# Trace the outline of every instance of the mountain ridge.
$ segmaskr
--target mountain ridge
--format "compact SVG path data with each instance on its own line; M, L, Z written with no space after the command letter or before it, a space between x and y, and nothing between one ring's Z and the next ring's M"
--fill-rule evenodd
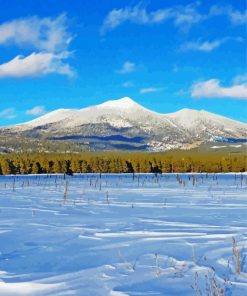
M93 108L97 107L98 108L106 107L107 108L124 108L124 109L129 111L130 107L136 106L158 115L165 116L169 115L169 116L181 113L190 113L190 115L193 113L206 113L212 115L216 115L223 118L236 122L243 124L247 124L246 123L233 119L227 117L216 113L210 112L206 110L203 109L199 110L187 108L183 108L178 110L174 112L166 113L160 113L156 111L151 110L142 106L129 97L125 97L115 100L110 100L97 105L91 105L84 108L77 109L73 108L71 109L66 108L62 108L56 109L30 121L22 123L17 124L17 125L21 125L34 122L38 119L45 117L48 115L54 114L59 112L59 113L83 111L88 111ZM12 126L7 126L10 127Z
M0 128L1 133L8 135L8 133L29 139L35 139L38 141L61 141L65 139L84 149L103 150L128 149L126 142L134 144L132 148L137 150L162 151L174 149L188 149L201 143L218 142L223 138L226 143L226 139L244 140L247 139L247 124L216 114L203 110L196 110L185 108L172 113L160 113L147 109L128 97L125 97L120 99L107 101L101 104L80 109L57 109L33 120L24 123L3 128ZM126 139L134 139L139 136L143 141L133 142Z

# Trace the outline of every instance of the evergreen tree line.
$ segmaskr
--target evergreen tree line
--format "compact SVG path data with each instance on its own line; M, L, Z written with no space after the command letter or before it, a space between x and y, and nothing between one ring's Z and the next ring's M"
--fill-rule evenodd
M33 153L31 154L27 153L3 155L0 155L0 175L15 174L44 174L63 173L67 174L80 173L170 173L175 172L179 173L186 172L205 172L209 173L232 172L244 172L247 168L247 156L243 154L235 155L204 154L182 153L177 153L137 153L131 154L125 153L106 153L102 154L90 153L66 154Z

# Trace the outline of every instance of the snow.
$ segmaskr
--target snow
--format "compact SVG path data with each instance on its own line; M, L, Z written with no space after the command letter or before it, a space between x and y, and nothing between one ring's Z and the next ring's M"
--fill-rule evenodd
M113 100L107 101L99 105L99 107L114 108L118 108L127 109L132 108L138 106L138 104L130 98L129 97L125 97L117 100Z
M209 147L212 149L220 149L228 147L224 145L220 146L213 146Z
M54 290L60 286L60 284L42 284L31 282L14 283L10 283L0 282L0 289L1 295L9 296L20 295L44 295L50 291Z
M166 114L158 113L145 108L127 96L120 99L107 101L101 104L81 109L59 109L42 116L32 121L22 124L6 128L18 132L34 129L41 126L43 128L38 130L38 134L49 135L85 135L102 136L102 130L105 136L114 133L128 136L130 134L137 136L144 134L145 140L151 151L161 151L173 149L189 149L198 145L199 142L215 141L216 138L241 138L243 139L247 137L246 124L239 122L202 110L183 109L174 113Z
M112 127L119 128L127 128L132 127L132 124L127 120L122 119L124 118L119 117L115 118L107 118L104 120L101 121L109 123Z
M165 115L179 123L183 126L189 129L192 127L196 129L196 128L200 128L204 124L210 123L219 126L224 126L226 130L232 132L236 128L241 126L243 129L245 124L230 119L223 116L211 113L204 110L198 110L188 109L184 108L176 112L168 114Z
M212 146L209 148L214 149L219 149L228 147L229 146L222 145L220 146ZM236 144L238 145L228 145L231 147L236 148L240 148L243 146L240 144Z
M70 127L75 127L84 124L89 124L102 122L102 118L109 117L107 121L112 122L114 127L125 127L132 126L128 123L122 121L127 121L121 118L121 115L126 115L126 112L131 114L136 113L136 114L140 113L140 109L145 109L139 105L130 98L126 97L121 99L109 101L99 105L85 108L81 109L59 109L42 116L32 121L23 124L24 126L26 125L29 127L35 127L44 125L52 123L56 123L61 122L61 128Z
M87 174L64 178L63 175L45 176L0 176L0 295L83 295L111 295L115 296L138 295L191 295L198 294L207 295L206 288L211 285L211 290L224 289L226 295L245 295L247 291L247 200L247 174L165 174L156 177L151 174L129 175L101 175ZM236 247L240 252L241 274L236 273L236 264L233 252L233 237L236 241ZM65 195L65 185L68 181L68 191Z
M31 121L25 123L24 125L30 126L32 127L36 127L44 125L58 122L70 117L76 116L77 110L67 109L60 109L53 111L42 116L38 118Z
M90 124L97 123L101 124L106 122L110 124L111 126L119 128L132 127L132 122L137 121L139 125L147 121L147 116L149 116L151 120L155 120L157 121L160 115L147 109L136 103L132 99L128 98L124 98L112 101L108 101L102 104L78 110L77 115L69 118L66 122L62 122L63 128L67 127L71 128L80 126L84 124Z
M236 145L230 145L230 147L239 148L243 146L240 144Z

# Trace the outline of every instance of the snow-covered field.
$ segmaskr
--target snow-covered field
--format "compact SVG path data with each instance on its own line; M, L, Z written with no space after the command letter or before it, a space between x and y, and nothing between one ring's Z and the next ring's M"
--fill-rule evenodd
M0 177L0 295L79 295L86 296L109 295L113 296L136 295L152 296L161 295L247 295L247 175L233 174L218 175L192 174L166 174L157 177L150 175L103 175L78 175L64 179L62 175L50 176L26 176Z

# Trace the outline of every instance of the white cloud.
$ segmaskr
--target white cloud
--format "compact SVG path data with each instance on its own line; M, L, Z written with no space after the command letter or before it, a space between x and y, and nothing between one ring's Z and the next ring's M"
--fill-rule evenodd
M32 115L36 116L38 115L42 115L46 113L46 111L44 107L45 106L37 106L33 107L33 108L26 111L27 116L28 115Z
M26 77L41 76L53 73L55 73L72 77L74 76L74 72L71 69L69 65L62 61L67 58L69 54L65 52L59 54L40 52L42 53L33 53L26 57L20 56L16 56L15 58L8 62L0 65L0 78L19 78Z
M48 74L55 73L71 77L75 76L68 63L63 62L70 57L70 53L68 51L68 47L72 39L72 36L67 27L67 19L66 15L62 15L53 18L49 17L41 18L35 16L14 20L0 24L0 45L5 46L13 44L19 48L24 48L30 50L30 54L26 56L19 55L7 62L0 65L0 78L15 78L39 76L43 76ZM31 52L35 49L37 52Z
M143 88L140 90L140 94L143 94L156 92L163 90L161 88L157 88L152 87L148 88Z
M197 98L224 98L243 99L247 99L247 83L238 84L234 84L234 82L231 86L225 87L220 85L220 81L217 79L211 79L209 80L197 83L194 84L191 89L191 93L192 97Z
M229 41L242 42L245 40L241 37L235 37L237 38L231 37L225 37L225 38L213 40L214 41L202 41L200 40L196 41L188 42L180 46L180 50L183 51L189 51L189 50L206 52L210 52L216 49L225 43Z
M211 7L209 15L212 16L218 16L223 15L227 16L230 20L232 24L237 25L242 25L247 23L247 10L243 11L235 10L231 7L233 6L217 6L215 5Z
M122 86L126 88L129 88L134 86L134 83L131 81L127 81L123 83Z
M133 72L136 70L136 66L135 63L134 63L127 61L121 66L123 67L119 70L117 72L121 74L125 74Z
M183 29L186 28L190 27L192 25L200 22L206 19L207 19L208 16L200 13L197 8L199 3L195 2L197 3L185 6L180 6L176 8L174 8L172 12L172 16L174 20L174 24L177 26L181 26Z
M105 33L114 29L127 22L141 25L146 24L157 24L162 23L168 20L172 20L175 26L177 26L184 30L188 29L192 25L208 19L212 17L216 17L220 15L226 15L230 20L234 24L239 25L247 23L247 10L243 11L235 10L230 6L225 6L221 7L217 6L212 6L207 13L200 13L198 8L200 4L199 1L192 4L181 6L174 6L169 8L160 9L152 11L148 11L146 7L140 4L132 7L127 7L118 9L114 9L108 13L104 20L100 30L101 34L105 34Z
M14 20L1 24L0 25L0 44L14 44L20 47L27 47L32 49L36 49L41 51L56 52L65 51L72 39L72 35L68 32L67 25L67 19L65 15L61 15L56 18L41 18L34 16L26 18Z
M0 117L2 117L6 119L10 119L8 120L16 118L15 109L13 108L8 108L6 109L5 109L1 111L0 112Z
M201 42L201 41L190 42L186 43L181 46L181 50L184 51L192 50L197 51L209 52L219 47L224 43L227 41L224 39L217 39L219 40L209 41L205 41Z
M242 74L238 75L234 78L233 83L236 84L242 83L247 84L247 73Z
M247 10L245 10L245 11L241 13L240 11L234 11L232 10L229 14L229 16L231 20L232 23L238 25L246 24L247 22Z
M106 32L114 29L126 22L134 23L139 24L155 24L162 23L169 19L173 20L175 26L189 26L192 24L197 23L204 19L204 16L200 14L197 10L197 4L193 5L182 6L178 6L171 8L161 9L149 12L146 8L139 4L133 7L129 7L111 10L106 17L101 27L101 34L105 34Z

